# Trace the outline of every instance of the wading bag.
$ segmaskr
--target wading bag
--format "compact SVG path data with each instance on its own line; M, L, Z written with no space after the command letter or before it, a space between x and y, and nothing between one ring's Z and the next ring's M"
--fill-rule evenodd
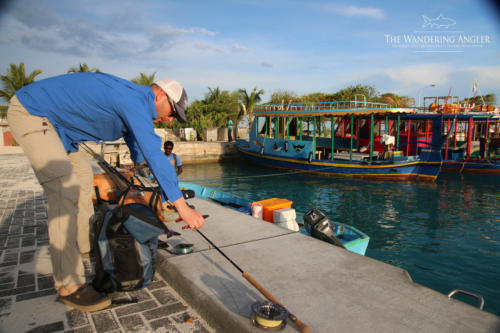
M139 190L131 188L126 197L124 204L133 203L141 203L150 207L163 222L173 221L179 218L179 216L174 206L168 202L162 206L161 196L152 189L146 187ZM111 204L118 204L118 198L123 192L118 187L111 177L106 173L94 175L94 190L92 198L94 206L99 205L103 202L107 202ZM134 174L127 170L122 170L121 173L126 177L134 180L134 184L138 185L137 179L133 178Z
M125 203L129 191L127 190L114 210L105 213L95 226L94 250L96 259L95 278L92 283L95 290L100 292L127 291L137 290L147 287L152 281L157 265L158 236L164 233L171 238L171 233L153 210L146 205L139 203Z

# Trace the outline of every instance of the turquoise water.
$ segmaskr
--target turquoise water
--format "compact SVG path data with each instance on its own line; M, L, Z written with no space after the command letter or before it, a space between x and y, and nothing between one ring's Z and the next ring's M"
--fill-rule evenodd
M218 164L186 165L180 179L227 192L255 201L276 197L293 201L293 208L303 213L312 208L318 208L334 221L352 225L369 235L371 239L366 256L397 266L408 271L413 281L447 295L452 289L464 289L481 295L485 301L484 310L500 316L500 175L474 175L442 172L434 183L411 182L382 182L320 176L316 175L287 173L280 170L246 163L239 161ZM477 299L465 296L455 297L476 307Z

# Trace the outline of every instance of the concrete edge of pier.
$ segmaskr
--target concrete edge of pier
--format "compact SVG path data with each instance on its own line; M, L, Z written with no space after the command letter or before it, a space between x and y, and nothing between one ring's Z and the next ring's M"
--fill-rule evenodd
M200 231L225 253L234 263L247 272L299 319L311 327L311 332L354 331L384 332L500 332L500 318L413 282L407 271L379 261L347 251L313 238L243 214L200 198L194 198L187 201L209 217ZM169 251L180 243L194 244L194 252L186 255L175 255L160 249L158 273L209 325L219 332L263 332L249 323L250 308L253 303L265 299L241 274L232 264L214 249L195 231L182 229L183 223L169 222L166 226L182 235L167 239L165 235L159 237L170 245ZM282 332L296 332L300 330L288 319L287 326ZM96 174L102 172L94 161L92 165Z
M408 332L428 332L438 330L442 332L496 332L500 330L500 318L413 282L407 271L379 261L350 252L312 238L242 214L199 198L189 199L201 213L210 215L201 231L237 265L253 277L301 320L310 326L313 332L330 332L334 324L335 331ZM255 301L264 300L263 296L243 278L238 270L192 230L181 230L182 223L167 223L168 227L183 235L166 240L172 246L182 243L196 244L194 253L176 256L160 250L160 265L158 272L203 318L207 323L221 332L260 332L249 323L250 307ZM284 332L298 331L297 327L289 320Z

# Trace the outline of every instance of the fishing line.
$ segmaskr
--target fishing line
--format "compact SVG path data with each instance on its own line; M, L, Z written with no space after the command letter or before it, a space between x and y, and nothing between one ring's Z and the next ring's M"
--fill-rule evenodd
M212 260L216 274L221 283L230 294L233 300L233 301L237 308L239 312L243 317L248 316L242 312L235 299L233 295L229 289L223 282L219 274L219 272L216 266L213 252L213 248L212 245L202 238L199 234L200 233L195 232L195 233L203 242L207 243L211 251ZM190 230L195 231L195 230L190 229Z
M237 180L253 178L273 177L278 176L283 176L296 174L305 173L311 173L311 170L306 170L304 171L290 172L282 173L278 173L267 175L250 176L244 177L222 178L204 179L182 180L184 182L195 182L212 181L223 180L221 179L228 180ZM314 170L313 169L314 172L334 168L336 167L331 166L333 167L327 167Z
M241 272L243 277L253 286L266 298L270 301L278 304L284 307L284 305L280 303L277 299L264 288L252 277L247 273L249 272L244 271L238 266L228 257L202 233L198 230L194 230L201 236L214 248L230 262L237 270ZM302 333L310 333L310 327L305 324L294 315L288 312L287 314L289 319L297 326Z

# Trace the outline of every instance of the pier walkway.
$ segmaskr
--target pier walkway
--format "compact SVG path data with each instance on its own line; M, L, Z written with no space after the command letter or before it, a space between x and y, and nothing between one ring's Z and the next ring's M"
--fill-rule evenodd
M91 313L85 313L72 309L57 301L57 293L53 286L52 270L47 231L46 198L25 155L19 147L1 147L0 152L0 333L49 333L53 332L92 333L110 332L207 333L215 333L184 300L157 274L152 284L144 290L126 293L115 293L111 298L138 298L138 303L134 304L113 305L102 311ZM94 260L84 259L88 281L92 281ZM186 322L192 316L192 322Z
M176 256L162 250L156 281L147 289L133 293L139 300L138 304L115 306L99 312L83 314L56 302L57 295L52 287L44 194L23 154L0 155L0 332L250 332L263 332L249 324L250 305L255 301L264 300L263 296L242 277L240 272L215 250L195 231L181 229L184 223L168 223L166 226L182 234L167 240L171 248L181 242L194 244L195 251L189 255ZM203 214L209 215L201 232L220 248L235 264L248 273L315 332L489 332L500 332L500 318L412 282L407 271L339 248L200 199L195 198L188 201ZM299 332L289 320L284 332ZM129 298L129 293L121 293L112 297ZM89 260L86 265L91 278L92 264ZM193 324L184 322L190 317L194 318Z

